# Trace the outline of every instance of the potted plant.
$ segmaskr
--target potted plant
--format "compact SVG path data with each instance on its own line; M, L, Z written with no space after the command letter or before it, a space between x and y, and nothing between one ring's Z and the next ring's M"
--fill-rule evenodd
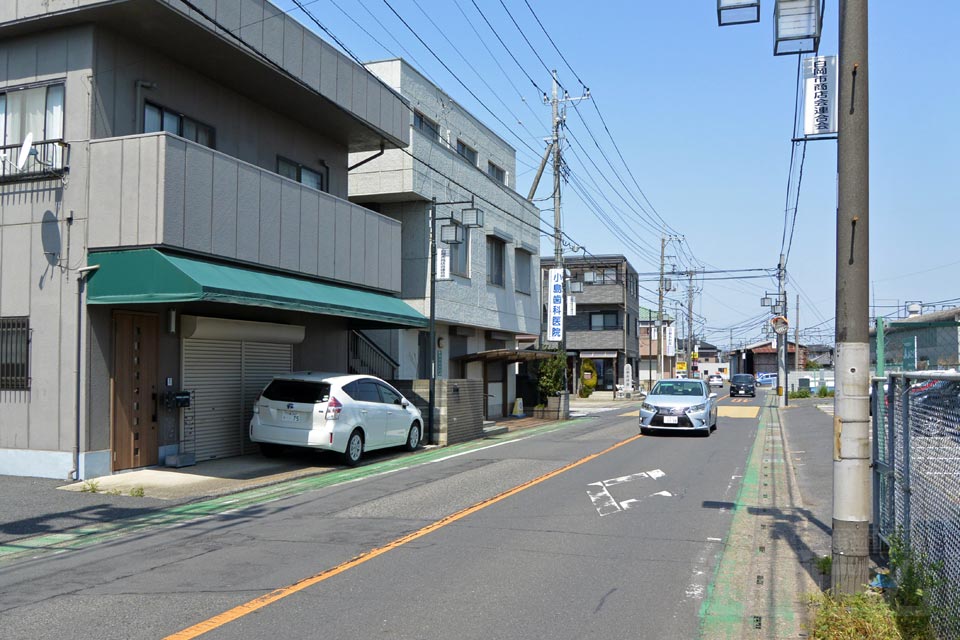
M597 369L591 359L584 359L581 366L580 387L579 396L582 398L588 398L592 394L596 387L597 383Z

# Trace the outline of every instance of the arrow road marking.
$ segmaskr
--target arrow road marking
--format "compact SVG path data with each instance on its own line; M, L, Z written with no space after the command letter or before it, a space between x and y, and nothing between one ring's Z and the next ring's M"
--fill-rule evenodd
M629 509L639 503L643 499L627 499L619 503L610 492L608 488L645 478L656 480L666 475L660 468L648 471L610 479L589 484L588 487L596 487L596 489L588 489L586 493L601 517ZM673 497L669 491L661 491L651 494L646 497L660 496L665 497Z

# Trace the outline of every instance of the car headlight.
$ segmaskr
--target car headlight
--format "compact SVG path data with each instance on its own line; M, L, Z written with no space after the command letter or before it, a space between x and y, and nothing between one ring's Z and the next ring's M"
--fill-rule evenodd
M641 408L644 410L652 412L656 412L657 411L657 407L653 405L646 403L642 403Z
M687 409L688 414L689 413L693 413L702 411L706 408L706 404L697 404L699 405L692 406Z

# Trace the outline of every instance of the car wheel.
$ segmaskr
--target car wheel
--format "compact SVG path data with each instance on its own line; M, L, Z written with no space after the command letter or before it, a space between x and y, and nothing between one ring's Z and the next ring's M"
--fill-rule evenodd
M355 466L359 461L363 452L363 439L360 430L356 429L351 434L348 440L343 456L344 462L349 466Z
M408 451L413 451L419 447L421 435L419 423L415 422L410 427L405 445L405 449Z
M260 451L265 457L272 458L278 457L283 451L283 447L279 445L270 443L259 443Z

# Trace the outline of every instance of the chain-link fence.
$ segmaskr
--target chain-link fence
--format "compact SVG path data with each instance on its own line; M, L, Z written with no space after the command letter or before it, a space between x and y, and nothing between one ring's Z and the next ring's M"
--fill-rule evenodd
M934 588L931 600L934 624L941 638L960 638L960 373L926 374L913 372L892 374L872 381L874 488L874 520L878 536L889 545L893 536L900 536L912 551L914 558L923 558L929 567L937 567L941 582Z

